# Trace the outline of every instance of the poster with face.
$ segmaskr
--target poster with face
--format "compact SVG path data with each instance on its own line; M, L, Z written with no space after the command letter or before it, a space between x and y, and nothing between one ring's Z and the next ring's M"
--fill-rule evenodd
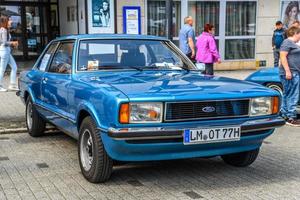
M93 11L89 13L89 33L113 33L114 31L114 20L113 22L114 16L114 5L113 0L89 0L88 3L89 10Z
M110 21L110 4L108 0L94 0L92 1L93 17L92 19L93 23L93 27L107 27L111 26Z
M292 1L282 0L281 3L281 19L285 28L289 28L293 23L295 21L299 20L300 18L300 14L299 9L300 1Z

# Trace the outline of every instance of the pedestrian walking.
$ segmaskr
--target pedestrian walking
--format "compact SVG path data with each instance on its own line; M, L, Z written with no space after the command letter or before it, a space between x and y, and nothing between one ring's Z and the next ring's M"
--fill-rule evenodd
M217 48L216 42L214 37L215 31L215 29L213 25L209 24L205 24L204 28L204 32L198 37L196 45L197 50L196 59L198 63L204 63L205 65L205 71L202 73L209 75L213 75L214 71L213 67L214 63L221 63L220 55Z
M195 32L193 28L193 18L190 16L184 18L184 25L181 29L179 33L179 44L181 51L191 59L191 61L195 62Z
M296 27L291 27L286 32L288 38L284 40L281 46L280 51L280 58L282 64L279 69L280 78L283 88L283 97L282 102L281 113L282 117L286 119L288 125L295 126L300 126L300 122L297 118L297 110L296 110L299 99L300 75L300 47L296 43L300 41L300 28Z
M16 83L17 69L17 65L12 55L11 54L11 47L15 47L19 44L18 43L17 41L11 41L10 42L11 38L9 31L12 22L9 17L3 16L1 17L0 18L0 92L3 92L7 91L3 86L3 80L4 74L7 66L8 64L11 68L10 79L10 84L8 88L10 90L18 90L17 84Z
M277 21L275 25L276 28L275 28L272 39L272 43L274 59L274 67L278 67L279 66L280 50L281 45L284 40L285 38L286 40L286 35L285 31L283 27L283 23L281 21Z

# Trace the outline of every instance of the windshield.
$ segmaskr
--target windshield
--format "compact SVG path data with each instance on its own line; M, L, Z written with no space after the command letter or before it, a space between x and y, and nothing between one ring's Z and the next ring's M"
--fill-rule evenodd
M173 50L172 44L166 41L150 40L102 40L85 40L80 42L78 60L78 71L92 71L103 70L122 69L145 70L149 69L154 70L175 70L192 69L194 68L190 62L185 60L177 51Z

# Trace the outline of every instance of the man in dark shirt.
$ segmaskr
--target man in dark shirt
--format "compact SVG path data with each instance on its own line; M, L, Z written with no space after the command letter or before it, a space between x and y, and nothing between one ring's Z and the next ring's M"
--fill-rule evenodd
M272 39L272 44L274 56L274 67L278 67L279 65L279 60L280 48L282 43L286 38L286 34L281 21L277 21L276 24L276 29L274 31Z
M282 65L279 67L280 78L283 88L283 94L281 110L281 115L287 120L286 124L293 126L300 126L300 122L297 118L297 106L299 99L300 77L300 47L296 43L300 41L300 28L296 27L292 27L287 30L287 34L288 38L284 40L281 46L280 51L280 57Z

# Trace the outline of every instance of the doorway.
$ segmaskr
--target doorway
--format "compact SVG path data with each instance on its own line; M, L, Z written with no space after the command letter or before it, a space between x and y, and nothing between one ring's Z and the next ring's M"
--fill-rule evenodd
M51 3L17 2L1 3L0 10L0 15L10 16L10 17L13 22L10 31L13 40L19 42L18 47L13 49L12 52L14 56L17 60L33 60L37 58L41 53L47 44L53 39L59 35L58 7L57 3Z

